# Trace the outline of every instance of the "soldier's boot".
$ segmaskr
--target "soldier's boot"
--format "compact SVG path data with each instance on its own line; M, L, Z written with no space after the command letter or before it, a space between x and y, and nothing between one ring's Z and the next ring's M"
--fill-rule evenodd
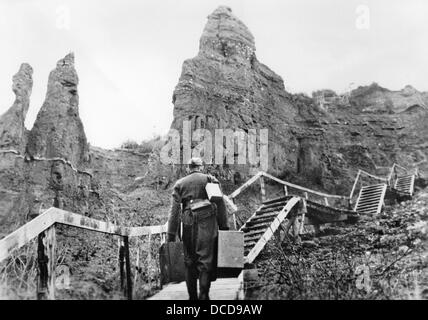
M189 296L189 300L198 300L197 289L197 279L198 277L196 268L192 267L186 267L185 273L185 277L187 289Z
M210 277L210 273L205 271L201 271L203 272L200 272L199 281L199 300L210 300L209 297L209 292L211 281Z

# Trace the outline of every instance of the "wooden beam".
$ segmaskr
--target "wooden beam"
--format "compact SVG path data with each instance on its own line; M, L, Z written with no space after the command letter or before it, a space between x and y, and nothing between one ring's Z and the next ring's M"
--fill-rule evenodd
M0 240L0 262L7 258L12 251L22 247L40 234L55 223L55 219L52 213L57 209L54 208L50 208L42 214L33 219L7 236Z
M287 196L288 196L288 189L287 185L285 185L283 186L284 190L284 195Z
M261 197L262 202L266 201L266 197L265 184L263 176L261 176L259 181L260 181Z
M131 233L131 228L117 225L111 223L107 221L102 221L94 219L77 214L67 211L61 209L55 208L54 213L56 222L66 225L72 226L93 231L115 235L126 236Z
M56 247L56 237L55 226L53 225L48 229L38 235L38 250L37 258L38 262L37 283L37 300L55 300L55 277L56 257L55 253Z
M129 240L128 236L124 236L123 238L124 248L125 261L126 277L126 295L128 300L132 300L132 279L131 268L130 257L129 244Z
M305 222L305 218L307 211L306 199L302 199L302 203L301 214L302 214L301 218L301 222L299 230L299 234L302 234Z

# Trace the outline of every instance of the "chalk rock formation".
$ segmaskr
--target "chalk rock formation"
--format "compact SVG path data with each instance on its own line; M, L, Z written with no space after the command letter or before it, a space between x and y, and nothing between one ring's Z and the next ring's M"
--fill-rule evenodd
M74 65L74 54L70 53L62 59L58 61L56 68L51 72L49 76L47 92L45 101L38 114L35 122L29 136L29 140L27 150L30 155L50 158L55 157L61 157L66 159L76 166L82 166L87 159L88 153L88 146L82 122L79 116L79 100L77 88L78 84L78 77Z
M17 73L13 77L13 84L12 89L16 96L15 101L11 107L2 115L0 117L0 149L13 149L21 152L25 150L26 131L24 123L29 106L29 101L32 89L33 81L32 77L33 71L32 67L29 64L23 63Z
M183 121L191 121L192 129L203 128L211 130L218 129L240 129L246 132L251 129L269 129L269 161L272 166L284 166L286 161L289 167L293 168L297 167L296 151L298 147L298 142L295 136L290 134L292 125L298 115L298 111L291 102L291 95L286 92L282 78L257 60L255 52L255 44L253 36L246 26L232 14L231 9L224 7L219 7L210 15L200 40L199 52L197 56L184 62L179 82L175 89L173 96L174 110L174 118L171 128L182 130ZM284 158L285 153L290 156Z
M374 83L369 86L362 86L352 91L351 99L351 103L365 112L376 113L398 113L412 110L417 108L428 109L428 97L426 93L422 93L418 91L413 87L409 85L399 91L392 91L382 87L375 83Z
M312 98L302 94L291 94L285 91L283 79L257 60L254 38L246 26L234 16L228 7L219 7L210 15L201 37L198 55L184 62L181 75L173 95L174 117L171 128L181 130L185 121L191 121L192 129L204 128L213 131L219 128L241 129L247 132L251 129L268 128L269 162L268 171L276 175L313 188L340 194L348 194L357 171L360 167L376 174L378 166L391 166L395 161L409 167L418 164L426 166L428 150L425 142L428 137L426 122L428 115L428 94L420 92L409 86L400 91L391 91L376 84L359 88L345 95L339 95L331 90L316 91ZM246 167L233 166L231 170L246 174ZM326 102L320 104L320 95Z

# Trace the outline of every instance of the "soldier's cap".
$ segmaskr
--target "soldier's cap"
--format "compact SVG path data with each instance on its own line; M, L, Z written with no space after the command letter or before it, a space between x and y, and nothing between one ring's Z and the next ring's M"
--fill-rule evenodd
M203 166L203 162L201 158L197 157L195 157L191 158L188 162L188 165L193 166Z

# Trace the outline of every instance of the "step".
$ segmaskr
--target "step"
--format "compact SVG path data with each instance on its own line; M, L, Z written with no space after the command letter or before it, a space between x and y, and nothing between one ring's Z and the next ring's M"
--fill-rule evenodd
M245 232L244 233L247 231L250 231L260 229L265 229L271 225L271 223L262 223L260 224L248 226L243 227L241 230Z
M246 237L259 236L263 235L266 231L265 229L257 229L259 230L255 230L250 232L244 233L244 240L245 238Z
M359 198L358 203L366 202L367 203L377 202L380 201L381 198L380 194L378 197L374 197L366 198L361 197Z
M381 188L382 188L386 185L382 184L378 184L374 185L364 186L360 189L367 190Z
M370 200L364 199L360 199L360 202L359 200L358 205L365 204L369 204L378 203L380 200L380 198L375 198L377 199L368 199Z
M256 211L256 215L267 213L273 212L277 212L281 211L284 206L282 205L280 206L274 207L266 209L260 209Z
M379 203L380 201L380 197L379 199L367 200L361 200L358 202L358 206L367 205L372 205L376 203Z
M371 203L360 203L356 206L359 207L365 207L378 206L379 202L378 200L377 202Z
M396 187L401 186L409 186L413 183L411 182L400 182L395 184Z
M362 192L360 195L360 197L367 197L378 196L382 194L383 190L380 190L376 192Z
M269 216L267 217L262 218L256 219L258 218L253 218L247 221L246 224L248 226L252 226L256 224L264 223L269 222L271 223L275 218L275 216Z
M402 187L409 187L412 185L410 184L399 184L395 186L399 188Z
M261 215L257 215L252 217L251 220L252 221L258 220L271 217L275 217L277 216L279 212L277 211L275 212L269 213Z
M363 190L365 189L361 190L361 194L370 194L382 192L383 188L378 188L380 189Z
M412 179L413 176L411 175L408 175L404 176L399 176L398 175L397 180L406 179Z
M257 236L247 237L248 238L244 237L244 244L250 242L254 241L258 242L262 237L262 235L255 235Z
M274 218L267 218L265 219L264 219L256 221L247 221L246 226L250 228L254 227L258 227L259 225L263 227L267 227L272 224L272 223L274 220Z
M262 203L263 205L267 205L277 202L286 202L291 199L292 196L283 196L276 198L267 200Z
M244 249L247 248L254 247L254 245L258 242L256 241L252 241L250 242L244 243Z

